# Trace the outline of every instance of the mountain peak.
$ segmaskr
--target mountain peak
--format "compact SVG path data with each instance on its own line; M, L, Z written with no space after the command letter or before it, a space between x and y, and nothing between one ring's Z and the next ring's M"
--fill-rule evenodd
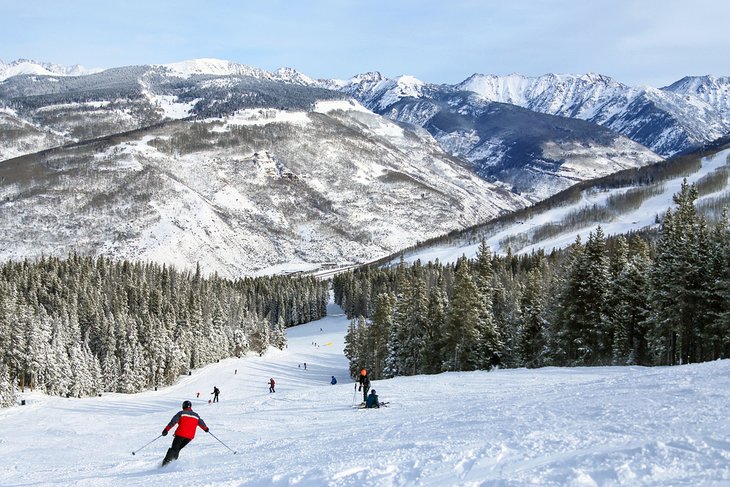
M40 62L33 60L20 58L7 64L0 60L0 81L4 80L11 77L21 75L62 76L78 76L92 74L102 70L98 68L88 69L78 64L70 66L66 66L54 63Z
M234 75L249 76L268 79L272 78L271 74L259 68L230 61L213 58L199 58L173 63L157 65L167 69L173 73L185 77L196 75L230 76Z
M305 86L312 86L317 84L317 82L311 78L290 67L283 67L276 70L273 74L274 78L283 82Z

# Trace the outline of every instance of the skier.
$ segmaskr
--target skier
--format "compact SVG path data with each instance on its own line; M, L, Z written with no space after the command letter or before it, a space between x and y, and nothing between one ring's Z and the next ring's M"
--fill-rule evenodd
M269 392L271 393L275 393L275 382L273 378L271 378L269 382Z
M368 392L370 389L370 380L367 375L365 375L363 380L361 386L362 384L363 398L363 402L366 402L368 396Z
M373 389L367 397L365 404L366 409L367 408L379 408L380 406L379 399L377 395L375 390Z
M175 414L169 423L162 431L162 436L166 436L171 428L176 424L178 425L174 433L174 438L171 446L168 450L166 455L162 463L163 466L173 460L177 460L181 449L185 447L194 437L196 432L196 428L199 427L209 434L210 430L200 416L192 410L192 406L191 401L187 400L182 403L182 410Z
M367 377L367 373L366 369L362 369L358 378L358 391L361 390L363 382Z
M213 391L214 392L210 393L214 395L212 403L213 402L219 402L219 395L220 391L215 385Z
M335 385L337 384L337 380L336 380L335 376L331 376L331 382L330 380L331 385Z
M307 370L307 364L308 363L304 362L304 369Z

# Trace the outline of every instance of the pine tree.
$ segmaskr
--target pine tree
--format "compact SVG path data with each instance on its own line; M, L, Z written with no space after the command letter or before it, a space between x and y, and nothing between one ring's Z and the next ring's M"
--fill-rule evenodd
M538 268L529 271L524 291L521 298L520 306L521 324L519 338L518 353L521 365L527 367L540 367L546 364L547 356L547 339L546 334L547 324L544 317L544 308L542 284L542 277Z
M479 247L474 265L474 277L481 301L480 309L481 313L479 327L479 334L480 338L479 349L479 368L487 368L489 365L489 360L493 353L502 351L503 345L502 338L496 325L492 308L494 290L492 283L494 276L490 250L485 240L482 240Z
M700 317L702 313L704 290L699 288L703 283L703 269L701 261L706 253L703 242L707 240L707 230L700 223L694 203L697 197L697 189L685 180L679 192L673 198L678 207L675 212L668 211L662 222L661 235L657 243L655 264L651 275L652 289L650 314L648 318L651 349L656 363L673 365L696 359L698 339L696 329L703 329L705 325Z
M396 301L396 296L392 293L380 293L376 298L376 302L371 326L371 330L373 349L373 365L370 370L372 379L379 379L383 377L383 373L385 366L385 361L388 356L388 341L393 325L393 318Z
M480 344L481 340L480 331L482 327L481 319L485 314L482 298L477 287L473 281L468 262L464 258L457 264L453 292L447 312L446 327L444 335L444 348L442 353L445 358L443 366L444 370L476 370L484 362L484 358L480 353Z

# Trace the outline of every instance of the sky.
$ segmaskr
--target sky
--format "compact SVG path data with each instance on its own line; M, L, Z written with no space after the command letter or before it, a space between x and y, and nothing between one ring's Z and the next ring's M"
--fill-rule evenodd
M407 376L370 382L373 390L387 406L377 409L358 409L362 397L348 373L348 362L343 353L349 321L340 308L330 303L326 318L287 329L288 348L223 360L182 376L174 385L135 394L103 393L101 397L79 398L50 397L28 389L18 397L27 404L0 409L0 485L45 487L188 486L258 487L485 486L721 486L730 482L730 423L727 400L730 389L730 359L671 367L606 367L513 369ZM180 460L159 468L174 433L162 438L159 433L186 400L190 400L211 431L209 435L199 429L193 441L180 452ZM213 386L220 388L220 402L208 404ZM270 377L277 381L274 394L267 389ZM330 385L333 374L339 383Z
M105 68L137 64L162 64L198 58L224 59L272 71L286 65L314 78L348 78L361 72L378 71L387 76L411 75L431 83L458 83L474 73L504 75L514 73L535 76L547 73L600 73L632 85L664 86L687 75L729 75L730 30L725 24L730 15L730 3L725 0L528 0L510 2L487 0L381 0L359 1L331 0L207 0L132 0L104 2L85 0L0 0L0 60L7 62L22 58L68 65L79 64L89 68Z

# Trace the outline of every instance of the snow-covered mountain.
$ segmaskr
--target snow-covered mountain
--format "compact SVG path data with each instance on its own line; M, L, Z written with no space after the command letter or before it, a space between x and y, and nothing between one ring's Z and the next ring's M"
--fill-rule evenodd
M353 101L318 101L312 110L240 109L226 116L165 123L149 128L0 163L0 177L3 183L0 193L0 259L20 259L45 255L64 255L71 252L164 262L189 269L199 261L204 271L230 277L301 267L315 268L322 262L353 263L375 259L420 241L472 225L527 205L528 201L500 185L486 182L444 152L425 130L412 131L367 110Z
M664 91L672 92L683 96L687 99L698 98L702 100L710 105L722 114L725 119L730 119L730 77L718 77L707 75L703 76L686 77L662 89Z
M709 221L716 220L730 203L730 184L727 175L730 170L730 136L716 147L702 152L664 163L666 170L647 168L617 174L594 183L586 182L556 195L551 199L481 226L439 241L419 245L390 259L394 265L402 259L409 263L419 260L423 263L438 260L442 263L455 262L463 256L474 259L483 238L493 252L504 255L508 252L517 255L543 250L562 249L574 243L577 236L585 243L590 232L594 232L599 225L607 236L628 234L634 232L650 232L658 227L658 222L669 209L675 207L674 195L680 192L683 183L696 184L700 195L695 204L698 209Z
M66 76L77 76L95 73L102 70L98 68L88 69L80 65L67 66L51 63L40 62L24 59L19 59L6 64L0 59L0 81L4 80L11 77L21 75L30 75L51 76L55 75Z
M69 249L170 262L185 267L202 260L210 270L233 276L313 262L369 260L435 236L478 223L545 198L573 184L658 161L659 156L636 142L640 135L655 136L669 147L690 133L675 130L681 120L692 120L710 135L721 132L722 122L713 122L726 80L716 79L706 100L699 97L701 83L661 90L630 88L600 75L492 78L476 75L458 86L432 85L406 75L391 80L374 71L346 80L315 80L288 67L272 72L224 60L199 59L162 65L130 66L92 72L28 63L24 72L0 81L0 161L5 183L0 187L4 215L3 258L21 258L42 253L65 254ZM370 111L351 100L360 100Z
M516 74L505 76L475 74L456 85L429 85L409 77L387 79L378 73L354 76L351 80L328 84L357 98L374 111L390 116L392 106L408 98L423 100L439 100L460 92L475 93L485 105L494 102L511 104L540 113L585 120L603 126L623 135L665 157L691 149L730 133L730 118L719 99L724 99L728 88L727 78L712 78L712 95L700 96L690 90L683 91L674 85L665 89L627 86L609 77L597 74L569 75L548 74L540 77L527 77Z
M426 128L449 153L469 162L475 171L486 179L507 182L517 191L537 202L577 182L602 176L630 167L637 167L659 161L660 157L640 144L605 127L579 119L553 115L520 107L523 78L514 78L499 89L503 99L490 101L482 94L465 88L426 84L410 76L388 79L377 73L368 73L344 82L327 84L354 97L376 112L396 120Z

